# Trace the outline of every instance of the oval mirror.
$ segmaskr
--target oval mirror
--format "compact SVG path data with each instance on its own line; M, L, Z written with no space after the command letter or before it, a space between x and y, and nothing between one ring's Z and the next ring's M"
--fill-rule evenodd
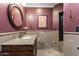
M23 23L23 16L22 12L20 8L17 4L9 4L8 9L8 16L10 23L14 29L15 28L17 30L18 30L22 27Z

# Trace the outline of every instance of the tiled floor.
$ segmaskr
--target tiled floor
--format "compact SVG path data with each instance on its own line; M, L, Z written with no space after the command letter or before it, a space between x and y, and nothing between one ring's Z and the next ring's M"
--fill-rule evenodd
M60 52L52 48L49 48L45 49L38 49L37 52L37 56L63 56L63 53Z

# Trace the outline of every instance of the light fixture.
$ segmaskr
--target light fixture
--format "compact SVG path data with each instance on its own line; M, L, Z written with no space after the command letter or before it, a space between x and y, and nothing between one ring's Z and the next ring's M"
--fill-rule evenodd
M37 9L37 13L40 14L42 13L42 9Z
M27 17L29 20L33 20L34 18L32 14L28 14Z

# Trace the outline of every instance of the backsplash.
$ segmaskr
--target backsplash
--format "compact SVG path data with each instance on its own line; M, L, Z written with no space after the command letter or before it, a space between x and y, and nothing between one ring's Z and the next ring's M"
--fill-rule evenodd
M20 36L19 35L18 33L20 32L24 32L22 31L18 31L16 32L12 32L4 33L0 33L0 43L10 40L14 39Z

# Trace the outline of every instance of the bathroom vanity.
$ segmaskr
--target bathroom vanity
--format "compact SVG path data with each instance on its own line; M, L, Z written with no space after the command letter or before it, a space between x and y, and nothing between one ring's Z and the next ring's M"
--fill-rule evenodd
M1 50L0 55L3 56L35 56L37 52L37 39L36 35L27 35L21 38L18 38L10 40L6 42L1 43Z

